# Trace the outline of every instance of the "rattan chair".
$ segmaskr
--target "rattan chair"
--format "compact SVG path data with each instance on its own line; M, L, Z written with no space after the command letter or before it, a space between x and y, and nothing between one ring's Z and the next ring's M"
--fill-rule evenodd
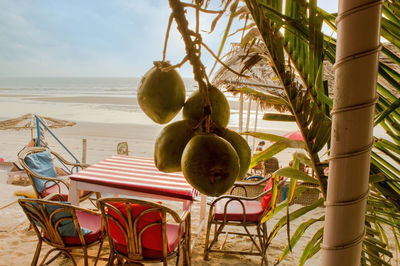
M54 201L54 199L64 199L60 194L52 194L44 199L19 199L18 201L36 233L38 238L38 243L31 265L37 265L43 241L52 247L45 255L39 265L47 265L56 259L59 255L64 254L73 261L76 266L75 260L71 253L72 250L79 249L83 250L84 264L88 266L88 247L99 244L99 248L95 262L95 266L98 260L103 242L104 235L104 230L102 230L101 215L98 213L71 205ZM65 235L60 231L62 226L66 226L67 222L70 230L75 230L72 235ZM55 251L59 251L54 257L46 261L50 254ZM85 230L91 230L86 235L81 232Z
M275 171L279 169L279 162L277 158L275 157L271 157L261 162L257 165L251 169L251 172L256 175L257 174L261 175L265 177L269 174L271 174L275 172Z
M36 196L36 198L43 198L50 194L56 193L63 195L65 201L68 201L69 189L69 183L64 179L60 178L48 177L39 175L36 173L27 165L26 160L27 156L36 153L43 152L48 149L44 147L27 147L22 150L18 153L18 157L20 165L24 168L29 178ZM67 167L69 167L69 172L72 173L78 169L84 169L90 165L84 164L79 164L70 162L66 160L60 155L54 151L50 150L51 154L54 156ZM44 187L45 187L43 191L38 191L37 187L34 184L34 179L45 180ZM81 196L80 201L87 200L94 192L86 192ZM46 186L51 182L56 183L50 187ZM97 198L101 197L100 193L96 193Z
M184 265L190 265L190 212L186 211L180 216L174 211L166 207L159 204L141 200L122 198L103 198L98 201L106 227L110 248L110 254L108 265L114 265L115 258L121 265L148 262L163 262L163 265L167 265L168 260L176 257L176 264L178 265L181 249L184 253L183 260ZM167 214L173 218L174 223L167 223Z
M267 247L266 239L267 237L267 229L266 222L262 222L263 218L269 213L270 207L263 209L260 199L269 193L272 193L272 188L263 192L255 197L247 197L246 186L255 186L262 181L252 184L245 182L236 182L231 191L232 194L236 188L241 188L245 190L245 197L234 195L224 195L217 198L210 205L204 252L204 259L208 259L210 252L214 252L244 255L257 255L262 257L261 264L268 265L266 253ZM252 244L256 247L256 251L250 250L251 251L223 250L225 240L219 249L213 248L217 241L220 234L226 234L225 241L229 234L235 235L248 236ZM236 231L223 231L224 228L229 226L240 227L244 228L244 233ZM282 188L286 178L282 178L278 184L278 189ZM211 226L214 225L214 230L213 239L210 241ZM256 234L250 233L250 227L256 228Z

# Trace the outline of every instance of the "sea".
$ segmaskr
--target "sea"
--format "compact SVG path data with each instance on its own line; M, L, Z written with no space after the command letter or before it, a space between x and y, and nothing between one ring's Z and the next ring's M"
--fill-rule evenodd
M140 77L100 77L43 77L21 77L17 78L0 78L0 93L5 94L43 95L54 96L69 96L73 95L78 96L109 96L136 97L137 89L141 79ZM183 78L188 94L190 94L197 89L197 84L192 78Z
M69 120L80 121L85 121L89 120L97 122L112 123L130 123L130 114L143 114L138 105L136 99L137 89L140 83L140 77L46 77L19 77L17 78L0 78L0 91L2 107L0 107L0 118L10 118L27 113L38 113L42 115ZM231 104L231 112L230 127L238 128L239 124L239 97L235 96L228 92L223 92ZM268 125L263 124L262 119L263 112L257 112L258 127L272 129L287 131L296 130L295 125L282 124L275 122ZM191 78L183 78L186 89L186 95L189 96L198 89L197 83ZM254 129L256 113L255 103L253 100L249 115L249 130ZM247 106L245 101L243 120L243 127L245 128L247 124ZM135 122L150 122L150 120L141 120L136 119ZM96 101L91 102L90 98L96 98ZM123 99L123 101L111 100L109 99ZM68 100L59 100L67 97ZM53 109L56 103L57 109ZM130 98L132 101L128 102Z

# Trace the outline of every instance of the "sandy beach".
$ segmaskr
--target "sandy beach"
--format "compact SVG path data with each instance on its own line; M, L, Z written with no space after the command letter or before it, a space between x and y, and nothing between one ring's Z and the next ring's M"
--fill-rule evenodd
M135 112L137 106L130 104L133 100L122 97L44 97L40 96L30 97L22 97L18 94L0 98L2 109L8 111L0 113L3 119L13 118L26 113L33 112L45 116L76 121L77 125L65 128L54 129L54 133L71 151L80 160L82 156L82 140L87 139L87 164L95 163L117 153L117 144L124 141L128 143L130 155L153 158L153 148L154 142L163 126L155 124L140 111ZM0 265L30 265L36 245L36 236L33 230L28 231L28 222L16 201L17 197L12 194L16 190L30 188L6 184L4 177L0 182L2 193L0 197L0 259ZM209 261L203 261L204 235L204 230L200 235L192 254L193 265L259 265L260 261L259 257L249 256L224 255L212 253ZM1 130L0 135L0 156L7 161L17 161L17 154L30 139L30 130ZM269 263L275 262L287 243L286 231L282 230L274 240L268 250ZM318 227L310 228L309 232L280 265L294 265L300 258L302 249ZM243 250L250 248L250 241L242 237L235 237L227 240L226 247L233 247ZM262 129L270 125L269 133L282 134L291 130L290 127L280 128L275 124L267 124L263 121L260 125ZM193 205L192 233L197 231L200 204L196 201ZM69 158L66 152L62 150L57 142L46 133L46 140L51 148ZM278 155L281 166L285 166L291 159L292 151L287 150ZM291 234L295 231L296 227L311 216L291 223ZM283 213L278 215L268 222L269 231ZM68 260L60 258L54 263L60 265L72 265ZM323 215L324 209L320 208L314 211L312 216L317 218ZM173 202L165 202L179 212L181 205ZM308 261L308 265L317 265L318 253L313 259ZM102 253L103 258L107 258L107 247ZM129 104L131 108L127 111L121 108ZM97 247L91 249L91 254L95 254ZM302 206L292 205L291 210ZM235 121L230 127L236 129ZM103 260L99 265L106 265ZM49 250L46 244L44 250ZM83 260L78 263L82 266Z

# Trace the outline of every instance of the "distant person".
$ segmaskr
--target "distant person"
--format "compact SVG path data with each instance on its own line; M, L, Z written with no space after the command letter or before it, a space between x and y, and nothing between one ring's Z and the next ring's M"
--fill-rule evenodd
M256 146L256 152L260 152L264 150L265 142L266 141L260 141L258 144L257 148Z

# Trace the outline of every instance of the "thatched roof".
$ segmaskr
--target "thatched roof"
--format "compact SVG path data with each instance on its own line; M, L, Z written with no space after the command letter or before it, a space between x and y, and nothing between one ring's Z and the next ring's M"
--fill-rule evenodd
M212 81L215 86L221 89L225 89L235 94L247 87L264 93L285 97L284 91L272 68L268 62L268 59L260 56L257 57L256 54L261 54L264 48L261 46L254 48L249 52L244 49L237 43L232 43L230 52L226 55L227 59L223 62L234 70L240 72L249 77L240 77L224 67L221 67L214 76ZM333 94L335 83L335 76L333 67L331 63L327 61L324 61L324 67L323 80L328 80L329 93L329 97L333 99ZM379 60L400 73L400 67L385 55L382 52ZM400 97L400 93L395 89L385 80L379 77L378 81L394 95L398 98ZM259 97L262 108L269 107L273 107L279 111L284 110L283 106L272 104ZM400 58L400 51L390 43L387 43L383 45ZM246 68L247 61L249 58L253 58L249 60L258 60L256 64L250 68ZM252 95L253 98L258 96Z
M380 54L380 62L383 63L388 66L394 70L398 73L400 73L400 66L395 63L388 57L382 52ZM400 97L400 93L391 85L384 79L378 76L378 82L387 89L394 95L398 98ZM400 52L393 44L389 43L383 43L384 47L386 48L398 57L400 57Z
M36 128L36 119L34 114L27 114L14 119L12 119L0 121L0 130L12 129L16 130L27 129L31 129ZM64 127L73 126L77 123L74 122L46 117L39 116L39 117L48 128L59 128Z
M250 52L244 49L237 43L232 43L230 52L226 55L227 59L223 62L237 72L245 75L248 77L241 77L230 71L224 67L221 67L214 76L212 82L215 86L221 89L225 89L235 94L244 89L242 88L250 88L254 90L276 96L286 97L285 93L273 69L268 62L267 58L260 56L263 52L264 48L260 45L259 47L253 47ZM333 66L328 62L324 62L325 71L324 75L324 79L327 79L330 88L330 96L333 97L334 77ZM260 99L261 108L272 107L280 111L284 111L286 107L278 104L273 104L269 101L265 101L262 97L252 94L252 97ZM256 59L256 64L249 68L247 67L249 62ZM301 83L300 78L298 83Z

